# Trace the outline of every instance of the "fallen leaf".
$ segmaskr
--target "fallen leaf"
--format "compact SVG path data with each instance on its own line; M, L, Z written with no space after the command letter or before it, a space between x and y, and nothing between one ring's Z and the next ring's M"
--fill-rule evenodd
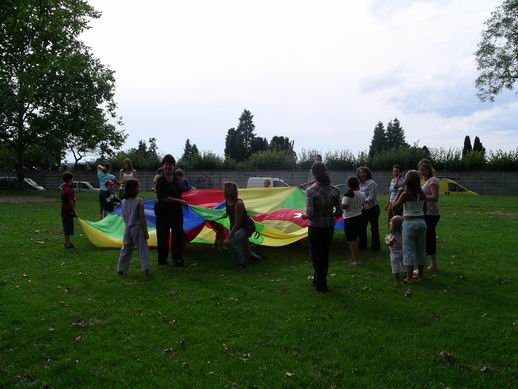
M440 355L444 361L445 361L449 364L452 365L455 359L455 356L452 354L446 351L442 351L441 350Z
M352 370L352 374L354 375L358 375L360 372L361 371L357 368L353 368Z
M188 362L183 362L182 364L182 368L189 368L190 366Z
M295 376L295 373L289 372L287 372L285 373L287 377L291 377L290 378Z
M174 319L170 321L169 322L170 325L175 325L176 324L176 320Z
M70 289L67 285L64 289L65 294L66 293L69 293L70 291Z
M35 241L35 243L42 245L46 242L43 241Z
M405 297L409 297L413 294L412 293L411 289L407 289L404 294Z
M51 332L55 331L55 328L51 326L51 327L48 328L48 331Z
M479 370L484 373L488 373L489 372L489 368L486 366L483 367Z
M81 336L79 336L75 338L75 341L79 342L81 340Z

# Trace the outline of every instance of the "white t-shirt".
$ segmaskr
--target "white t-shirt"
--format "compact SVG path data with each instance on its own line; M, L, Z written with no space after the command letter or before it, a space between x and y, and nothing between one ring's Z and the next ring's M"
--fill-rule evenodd
M354 191L354 197L344 196L342 202L342 206L348 205L349 207L348 209L344 209L343 216L344 219L352 218L358 216L362 215L362 208L366 198L365 194L359 191Z

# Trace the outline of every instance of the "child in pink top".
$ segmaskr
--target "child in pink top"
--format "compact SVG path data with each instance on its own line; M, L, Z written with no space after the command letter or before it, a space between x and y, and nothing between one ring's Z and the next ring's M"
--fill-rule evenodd
M394 277L394 281L398 283L401 279L399 274L405 272L405 267L403 264L403 251L402 230L403 216L393 216L390 221L389 225L390 229L390 233L385 237L385 241L389 247L390 251L390 256L392 273Z

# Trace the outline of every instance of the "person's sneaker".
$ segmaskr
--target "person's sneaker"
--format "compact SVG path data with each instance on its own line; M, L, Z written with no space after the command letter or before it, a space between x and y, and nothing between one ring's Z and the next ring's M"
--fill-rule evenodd
M152 275L149 270L146 270L144 273L147 279L148 278L152 278Z
M183 260L179 261L175 261L174 263L174 266L179 267L187 267L187 266Z
M64 248L67 249L73 249L76 247L72 244L68 245L69 246L65 245L64 244Z
M122 271L117 271L117 273L119 276L123 276L124 274L124 272Z

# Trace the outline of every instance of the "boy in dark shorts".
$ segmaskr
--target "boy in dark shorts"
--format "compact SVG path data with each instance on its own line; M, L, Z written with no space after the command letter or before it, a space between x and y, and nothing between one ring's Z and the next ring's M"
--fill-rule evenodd
M61 192L61 215L63 228L64 238L64 247L67 249L74 248L74 245L70 241L70 236L74 234L74 227L75 207L76 196L72 186L73 184L73 174L67 170L63 175L63 179L64 185Z
M111 213L115 210L115 206L120 206L121 202L117 195L112 191L112 187L114 183L112 180L107 180L105 184L105 189L103 195L103 203L104 211L107 213Z

